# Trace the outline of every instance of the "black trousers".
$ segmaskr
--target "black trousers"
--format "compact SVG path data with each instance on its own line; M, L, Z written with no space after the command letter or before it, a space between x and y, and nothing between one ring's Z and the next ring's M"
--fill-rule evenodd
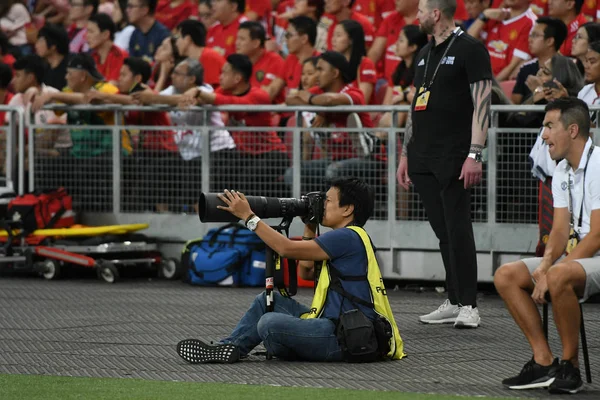
M438 238L444 266L446 273L446 283L449 301L453 304L470 305L476 308L477 278L477 267L476 252L471 217L471 198L470 189L464 189L464 181L458 179L460 174L464 158L445 157L441 158L428 158L411 155L409 150L408 161L408 173L422 201L431 226Z

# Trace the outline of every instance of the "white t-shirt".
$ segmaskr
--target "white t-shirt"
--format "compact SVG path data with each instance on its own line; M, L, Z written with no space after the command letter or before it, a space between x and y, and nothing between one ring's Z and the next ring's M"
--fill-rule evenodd
M66 124L67 120L66 112L58 116L53 110L41 110L34 113L33 123L36 125L53 124ZM35 87L31 87L23 93L17 93L11 100L8 105L11 106L22 107L24 108L31 103L34 96L38 95L38 89ZM57 137L53 148L70 148L72 143L69 129L59 129ZM50 86L42 84L40 92L43 94L48 93L55 93L60 91ZM45 130L37 127L36 134L42 134ZM7 123L11 115L7 113L6 119Z
M135 28L133 25L128 25L120 31L116 32L115 35L114 44L118 47L125 51L129 51L129 47L130 39Z
M569 183L571 187L572 209L573 217L575 228L579 233L581 240L589 233L590 229L591 214L592 210L600 209L600 147L595 146L588 163L588 156L590 149L593 145L592 140L588 138L578 167L574 172L566 159L562 160L555 169L552 185L553 201L555 208L569 208ZM583 212L581 227L578 226L581 209ZM581 208L582 198L585 195L583 206L583 211ZM584 181L584 172L587 163L587 170L585 173L585 184ZM585 185L585 194L582 190Z
M235 142L227 130L221 129L213 130L209 131L202 129L193 130L189 129L175 131L175 141L179 149L182 158L187 161L201 156L202 152L202 135L210 133L210 148L211 152L235 148ZM204 116L204 112L199 111L181 110L174 110L169 112L173 126L184 126L199 127L205 125ZM219 112L208 112L210 121L209 128L220 127L224 127L223 121ZM173 95L177 94L174 86L170 86L159 93L162 95ZM213 88L209 85L205 84L198 88L207 92L213 92Z
M589 105L600 104L600 96L596 92L594 83L583 86L579 93L577 97L582 100Z

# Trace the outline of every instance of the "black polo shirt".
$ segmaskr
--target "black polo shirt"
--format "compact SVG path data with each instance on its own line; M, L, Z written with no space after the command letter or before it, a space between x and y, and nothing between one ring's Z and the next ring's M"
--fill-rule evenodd
M51 87L61 90L67 86L66 81L66 77L68 62L68 56L65 56L59 65L55 68L53 68L48 65L44 75L44 84Z
M517 76L515 85L513 89L513 94L520 94L522 97L522 101L528 98L532 94L526 83L527 78L531 75L536 75L539 69L538 59L537 58L524 64L520 69Z
M471 143L472 120L474 108L471 93L470 84L483 80L491 80L493 76L488 51L482 43L460 30L455 30L455 33L438 46L434 46L434 38L424 47L415 60L416 66L414 85L418 91L425 81L428 86L437 66L454 35L458 34L441 65L430 89L430 95L426 110L418 111L414 109L418 95L415 95L412 106L413 138L408 147L408 156L427 157L441 157L450 156L466 157ZM424 77L425 65L430 49L431 53L426 77Z

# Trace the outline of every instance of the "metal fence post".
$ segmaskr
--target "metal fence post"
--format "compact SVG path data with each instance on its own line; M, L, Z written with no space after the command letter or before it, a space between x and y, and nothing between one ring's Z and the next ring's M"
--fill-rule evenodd
M209 112L204 106L201 111L197 111L203 113L203 123L201 139L202 146L201 149L201 188L202 192L206 193L210 192L210 159L211 155L210 142L211 128L210 123L210 119L208 118ZM218 191L223 191L224 188L218 188Z
M397 139L398 127L398 114L396 110L392 112L392 119L391 130L387 132L387 157L388 161L387 166L388 169L387 174L387 183L388 189L387 193L388 213L387 211L388 216L390 235L392 232L392 226L396 219L397 183L396 179L397 157L397 147L398 143Z
M18 160L18 177L19 187L18 194L21 195L25 193L25 157L26 153L25 148L25 127L24 112L21 108L17 110L18 122L18 151L19 155ZM32 164L33 159L34 155L33 150L29 155L29 163ZM30 185L29 191L34 191L31 187L32 182Z
M491 125L488 130L487 145L488 150L487 171L487 224L496 224L497 194L497 155L498 150L497 143L497 134L496 130L499 124L498 111L491 111Z
M295 120L295 124L292 139L293 137L292 158L293 177L292 186L292 197L299 198L301 194L301 161L302 141L301 139L302 133L301 129L303 124L302 121L302 116L301 112L296 111L294 115Z
M113 208L113 213L119 213L121 210L121 161L121 127L121 112L115 109L114 114L114 123L112 131L112 163L113 167L112 170Z
M8 126L6 127L5 136L6 140L5 145L5 151L6 155L5 160L6 182L7 187L14 191L14 154L15 150L14 141L14 137L16 137L15 126L15 121L18 114L18 110L10 110L9 113L10 117Z

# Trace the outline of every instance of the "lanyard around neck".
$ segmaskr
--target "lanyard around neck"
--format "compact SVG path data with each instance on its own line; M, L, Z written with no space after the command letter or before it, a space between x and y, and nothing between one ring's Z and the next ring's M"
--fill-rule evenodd
M435 78L442 63L447 55L448 52L454 42L461 32L460 28L452 33L452 37L448 45L439 61L437 66L431 78L429 85L424 88L427 90L432 87ZM435 46L432 45L429 50L426 60L424 70L423 81L425 81L427 77L428 66L432 51Z
M593 152L595 146L592 144L588 152L588 154L585 167L584 168L582 185L583 187L582 193L582 197L578 220L578 224L577 228L581 228L582 226L583 209L585 193L585 180L587 169L589 164L590 158ZM571 190L571 186L570 182L567 182L567 186L568 190L569 198L570 223L574 230L574 221L573 208L574 202L572 196Z

